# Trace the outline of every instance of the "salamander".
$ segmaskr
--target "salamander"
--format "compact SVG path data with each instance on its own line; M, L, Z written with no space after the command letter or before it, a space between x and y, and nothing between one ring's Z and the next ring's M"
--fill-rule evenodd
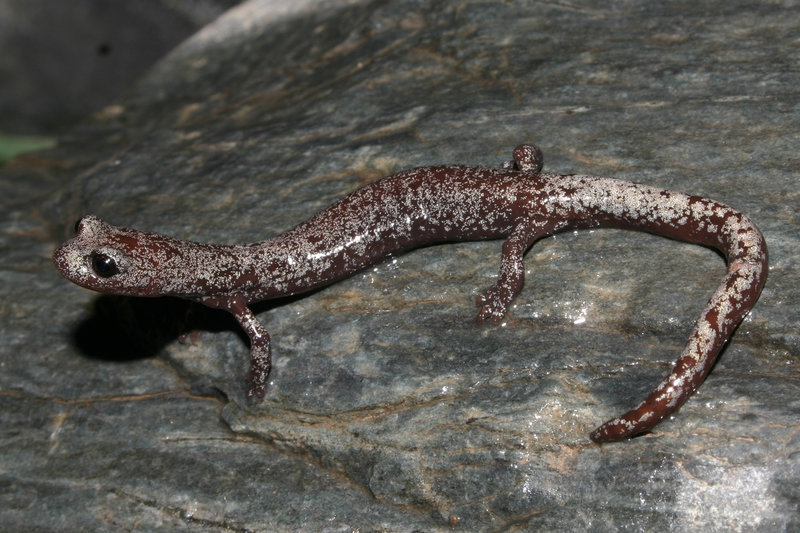
M639 230L720 250L727 262L727 271L696 322L687 343L667 377L637 407L599 426L589 436L596 442L621 440L646 432L677 410L703 382L724 345L758 298L766 280L768 260L766 244L760 231L748 217L729 206L701 197L610 178L542 172L543 156L538 147L522 144L513 151L513 160L498 167L447 165L409 169L361 187L296 227L271 239L250 244L214 245L179 240L156 233L112 226L91 215L81 218L76 225L76 236L55 250L53 260L60 273L75 284L104 293L145 297L176 296L230 312L248 335L251 345L247 396L262 399L271 365L270 335L248 306L254 302L301 293L333 283L388 257L420 246L453 241L503 238L498 280L477 298L478 321L498 323L506 314L524 282L523 254L539 239L565 230L606 227Z

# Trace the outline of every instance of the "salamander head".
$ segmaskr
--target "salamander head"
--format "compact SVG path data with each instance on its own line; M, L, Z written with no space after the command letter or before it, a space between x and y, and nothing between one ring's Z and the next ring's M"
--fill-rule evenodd
M54 252L53 261L63 276L81 286L98 292L134 296L158 296L174 293L174 281L169 274L171 264L180 259L184 247L189 244L154 233L114 227L93 216L85 216L76 223L76 236L65 243Z

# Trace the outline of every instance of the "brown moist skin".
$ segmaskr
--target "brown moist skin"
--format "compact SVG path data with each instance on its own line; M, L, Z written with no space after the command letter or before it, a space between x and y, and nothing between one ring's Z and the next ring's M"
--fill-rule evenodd
M76 236L56 250L53 260L63 276L81 286L105 293L153 297L166 295L182 297L231 312L251 339L251 369L248 375L248 397L263 397L271 363L269 335L247 306L253 302L304 292L342 279L392 254L437 242L505 238L498 281L478 297L478 321L500 322L524 284L523 254L538 239L561 231L579 228L610 227L638 230L715 248L726 256L728 271L705 307L672 371L638 407L599 426L590 436L596 442L618 441L647 431L677 410L705 379L721 349L759 297L767 276L767 249L760 231L744 214L712 200L625 181L590 176L541 173L543 158L538 148L525 144L514 149L514 160L498 168L439 166L411 169L364 186L288 232L268 240L252 244L224 246L182 241L153 233L111 226L90 215L76 223Z

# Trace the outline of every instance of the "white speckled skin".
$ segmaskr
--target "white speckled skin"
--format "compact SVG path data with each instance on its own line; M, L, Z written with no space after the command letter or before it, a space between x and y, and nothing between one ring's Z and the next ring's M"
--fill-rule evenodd
M767 249L761 233L745 215L729 207L704 198L608 178L541 173L542 157L538 148L524 144L514 150L514 161L497 168L450 166L425 167L404 171L359 189L293 229L267 241L244 245L220 246L183 241L148 232L111 226L90 215L78 221L77 235L54 252L54 262L64 276L79 285L102 292L138 296L178 296L230 311L252 340L248 395L262 397L271 364L268 333L247 307L249 303L302 292L334 282L386 257L418 246L440 242L504 237L499 280L479 297L479 320L498 321L505 315L524 281L523 253L538 239L562 230L592 227L613 227L635 229L716 248L725 255L729 270L709 301L669 376L636 408L600 426L590 436L597 442L619 440L647 431L678 409L705 379L722 347L761 294L767 271Z

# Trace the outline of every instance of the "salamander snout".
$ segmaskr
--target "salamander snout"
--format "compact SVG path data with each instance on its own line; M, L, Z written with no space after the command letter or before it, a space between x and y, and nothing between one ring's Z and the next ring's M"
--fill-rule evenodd
M104 292L109 292L113 289L119 289L119 283L124 280L115 281L114 277L121 277L129 267L130 261L128 255L116 246L111 244L107 239L111 228L95 216L84 216L75 223L75 237L65 243L54 252L53 259L55 265L61 274L72 282L87 288Z

